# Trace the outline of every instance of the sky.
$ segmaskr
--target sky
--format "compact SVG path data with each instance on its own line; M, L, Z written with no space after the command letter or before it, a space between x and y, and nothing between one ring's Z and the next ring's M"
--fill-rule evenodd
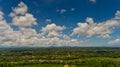
M120 45L120 0L14 0L16 1L10 0L0 0L0 46L40 46L44 47L55 46L59 47L62 46L88 46L86 47L98 46L119 47Z

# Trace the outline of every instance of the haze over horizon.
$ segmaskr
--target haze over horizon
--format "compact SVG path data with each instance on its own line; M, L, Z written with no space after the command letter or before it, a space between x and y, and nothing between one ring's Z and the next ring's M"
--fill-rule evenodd
M120 0L109 0L111 1L105 0L77 0L79 1L71 0L14 0L16 1L8 0L0 0L0 46L43 46L41 47L56 46L58 47L63 46L111 46L116 46L120 47Z

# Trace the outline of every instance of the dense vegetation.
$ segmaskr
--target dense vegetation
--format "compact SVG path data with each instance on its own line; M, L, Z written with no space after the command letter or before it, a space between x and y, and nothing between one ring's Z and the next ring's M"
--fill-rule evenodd
M108 48L106 47L107 48L97 47L87 47L89 48L85 47L62 47L56 48L58 47L53 48L55 47L47 48L20 48L16 47L18 48L0 48L0 67L98 67L96 66L101 67L120 67L120 48Z

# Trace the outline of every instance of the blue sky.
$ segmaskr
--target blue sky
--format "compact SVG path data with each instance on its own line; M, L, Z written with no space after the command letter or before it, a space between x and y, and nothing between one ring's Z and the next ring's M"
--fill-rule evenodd
M120 46L120 20L120 1L118 0L14 0L16 1L10 0L0 0L0 12L1 10L0 19L1 25L0 32L2 32L0 35L1 41L0 40L2 46L6 46L23 45L31 45L50 46ZM43 43L43 41L48 41L48 43ZM3 30L3 27L5 27L7 28ZM30 41L34 41L30 43L28 43L28 42ZM4 32L8 32L10 33L2 33ZM5 34L2 37L1 35ZM4 22L4 19L5 20L7 21ZM4 24L3 26L2 23L4 23ZM6 23L8 24L5 25L5 23ZM15 35L16 37L16 38L14 37ZM36 35L31 35L34 34ZM12 36L7 36L10 35Z

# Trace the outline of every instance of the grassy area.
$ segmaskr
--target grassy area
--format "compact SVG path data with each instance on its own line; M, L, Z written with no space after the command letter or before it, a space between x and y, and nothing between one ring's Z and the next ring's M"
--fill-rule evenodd
M18 67L65 67L63 65L59 64L38 64L34 65L29 65L19 66L15 66Z
M11 65L11 66L12 67L120 67L120 59L115 58L101 57L96 57L92 58L88 58L80 59L68 60L64 60L64 63L57 64L49 62L50 63L46 63L40 64L41 63L35 64L29 64L31 63L27 64L15 64ZM7 67L7 66L3 66L3 67ZM8 66L8 67L10 66L10 65Z
M71 63L69 64L73 64L81 66L94 67L120 67L120 60L116 58L117 59L113 58L101 57L97 57L93 58L89 58L79 59L68 61L69 62Z

